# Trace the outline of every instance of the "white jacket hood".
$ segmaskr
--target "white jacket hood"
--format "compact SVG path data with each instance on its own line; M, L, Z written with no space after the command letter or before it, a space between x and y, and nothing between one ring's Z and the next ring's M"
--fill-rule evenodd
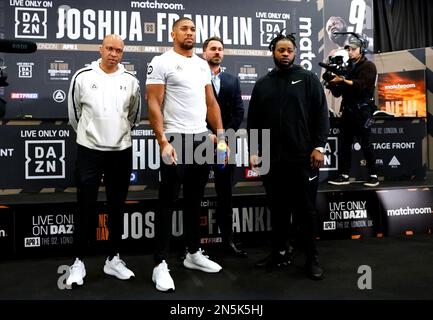
M115 76L124 73L126 70L123 64L119 63L118 65L118 69L114 72L109 74L105 72L101 69L100 64L102 60L100 57L98 60L92 62L90 66L95 72L108 76Z

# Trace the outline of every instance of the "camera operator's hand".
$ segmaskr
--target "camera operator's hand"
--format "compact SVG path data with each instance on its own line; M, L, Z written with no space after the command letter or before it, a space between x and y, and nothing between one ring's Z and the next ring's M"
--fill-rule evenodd
M345 77L336 75L335 76L332 80L331 79L328 83L332 85L343 84L345 81L346 80Z
M337 86L337 84L330 81L326 81L328 82L324 82L324 84L326 88L331 90L336 88Z
M337 97L341 97L343 92L343 82L337 80L336 82L335 79L336 78L341 78L338 76L334 75L334 78L325 83L325 87L329 90L330 90L333 96L339 98Z
M342 84L349 85L353 85L353 81L351 80L346 79L344 76L337 76L337 75L328 83L335 85L344 85Z

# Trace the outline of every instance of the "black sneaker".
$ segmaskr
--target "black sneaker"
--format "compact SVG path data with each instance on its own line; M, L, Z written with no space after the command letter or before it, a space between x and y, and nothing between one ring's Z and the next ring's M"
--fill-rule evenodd
M260 260L254 265L259 268L264 268L283 267L290 266L292 263L293 248L291 248L286 250L285 254L283 255L277 252L277 253L273 252L269 255L263 259Z
M364 185L370 187L374 187L378 185L379 185L379 181L377 177L375 176L370 176L366 182L365 181Z
M248 255L246 251L242 249L232 241L229 242L223 245L223 247L225 252L234 256L242 258L246 258Z
M346 185L350 183L349 178L349 176L347 176L347 177L341 174L335 179L329 180L328 182L329 184L338 185Z
M313 280L320 280L324 279L324 272L322 268L319 263L318 259L317 258L310 260L311 259L307 259L305 266L305 270L309 278L311 278Z

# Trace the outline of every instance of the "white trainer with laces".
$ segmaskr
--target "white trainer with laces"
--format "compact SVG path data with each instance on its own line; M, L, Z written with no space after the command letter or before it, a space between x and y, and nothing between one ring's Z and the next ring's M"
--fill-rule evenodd
M78 258L77 257L73 264L69 269L69 275L66 281L67 286L71 286L74 284L81 285L79 286L83 285L84 281L83 280L86 275L86 271L84 263Z
M164 259L161 263L154 267L152 275L152 280L155 284L157 290L165 292L170 291L174 291L175 287L174 282L169 272L168 266Z
M214 261L210 260L208 256L203 255L203 252L200 248L196 253L192 254L191 253L187 253L187 254L183 262L183 263L186 268L200 270L209 273L217 273L222 270L222 267Z
M126 263L122 260L121 261L120 257L118 253L117 255L113 257L111 261L107 258L103 269L104 273L114 276L121 280L127 280L133 277L135 277L134 273L129 269L126 267Z

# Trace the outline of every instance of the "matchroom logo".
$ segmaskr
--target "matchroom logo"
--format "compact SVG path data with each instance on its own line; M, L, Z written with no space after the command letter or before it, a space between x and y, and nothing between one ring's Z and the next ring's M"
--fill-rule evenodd
M25 155L26 159L25 168L25 179L58 179L65 178L65 163L64 159L65 155L65 141L61 140L48 140L44 141L25 141Z

